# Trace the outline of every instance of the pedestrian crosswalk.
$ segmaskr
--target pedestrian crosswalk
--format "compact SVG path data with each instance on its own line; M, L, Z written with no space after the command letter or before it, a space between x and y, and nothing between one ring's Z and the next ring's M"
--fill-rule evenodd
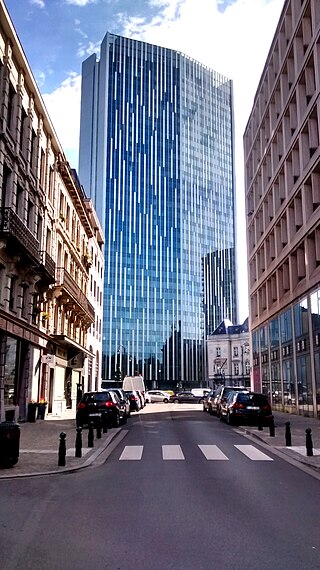
M251 461L274 461L271 457L264 453L256 447L252 445L234 445L233 447L239 452ZM206 445L198 444L197 447L203 455L208 461L229 461L230 458L216 445ZM185 460L186 457L181 446L179 445L161 445L161 456L164 461L177 460ZM144 449L144 445L127 445L124 448L119 458L120 461L140 461L143 457Z

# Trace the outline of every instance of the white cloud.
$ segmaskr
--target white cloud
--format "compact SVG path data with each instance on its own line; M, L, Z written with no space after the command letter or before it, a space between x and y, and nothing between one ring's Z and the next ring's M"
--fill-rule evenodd
M77 168L78 164L79 128L81 89L81 76L71 72L69 76L56 90L49 94L44 94L43 97L45 104L59 140L71 166Z
M76 55L82 59L86 58L94 53L96 53L98 58L99 58L100 46L100 42L96 43L90 42L86 46L80 42L79 47Z
M42 9L43 8L45 7L45 3L44 0L30 0L30 4L37 6Z
M73 5L81 7L85 6L89 4L95 3L98 1L96 0L66 0L66 4L69 5Z

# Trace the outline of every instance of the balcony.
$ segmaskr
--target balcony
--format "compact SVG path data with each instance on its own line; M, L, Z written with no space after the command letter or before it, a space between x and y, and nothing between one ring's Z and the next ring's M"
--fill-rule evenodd
M66 293L68 297L71 297L71 304L75 305L75 311L79 313L84 313L84 315L90 322L94 322L95 318L95 311L93 305L90 303L85 295L66 269L62 268L58 268L56 274L56 281L55 286L61 288Z
M41 275L43 280L47 282L52 284L55 283L55 267L56 269L55 263L49 254L45 251L40 251L40 262L39 266L37 270Z
M0 208L0 239L6 239L8 252L14 255L21 253L25 254L30 261L39 265L40 261L40 245L37 239L27 227L23 221L19 217L12 208Z

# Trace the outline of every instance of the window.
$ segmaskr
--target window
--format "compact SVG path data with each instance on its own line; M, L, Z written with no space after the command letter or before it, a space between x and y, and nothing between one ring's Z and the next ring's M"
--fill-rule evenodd
M238 363L234 363L234 375L237 375L235 376L239 375L239 365Z
M233 354L236 358L238 355L238 347L237 346L233 348Z
M16 288L17 286L17 278L16 276L12 276L10 279L9 292L9 309L13 310L15 307Z
M27 219L26 224L29 230L33 233L34 228L33 227L33 214L34 206L30 199L29 201L28 199L27 215Z
M21 304L21 317L26 318L27 318L28 299L29 295L29 288L27 285L23 285L22 287Z
M22 219L23 219L23 205L24 192L23 188L18 184L17 186L16 197L16 206L15 210L17 215Z
M221 351L220 347L216 347L216 356L219 357L221 356Z

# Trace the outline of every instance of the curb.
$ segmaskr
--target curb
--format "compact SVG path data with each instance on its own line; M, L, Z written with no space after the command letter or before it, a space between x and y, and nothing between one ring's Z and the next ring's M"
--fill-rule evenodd
M116 437L122 432L124 433L123 438L128 432L120 428L116 428L109 434L107 436L102 445L91 454L81 465L69 467L61 467L54 470L38 472L34 473L25 473L11 474L0 475L0 480L17 479L26 478L55 475L60 474L67 474L72 473L79 470L84 469L92 465L107 448Z
M249 430L238 425L235 431L239 430L239 432L249 439L253 440L258 440L259 444L260 445L278 457L317 479L320 480L320 467L316 465L313 465L303 459L303 456L299 456L295 457L290 454L286 453L282 447L275 447L270 444L262 438L260 438L258 434L253 433Z

